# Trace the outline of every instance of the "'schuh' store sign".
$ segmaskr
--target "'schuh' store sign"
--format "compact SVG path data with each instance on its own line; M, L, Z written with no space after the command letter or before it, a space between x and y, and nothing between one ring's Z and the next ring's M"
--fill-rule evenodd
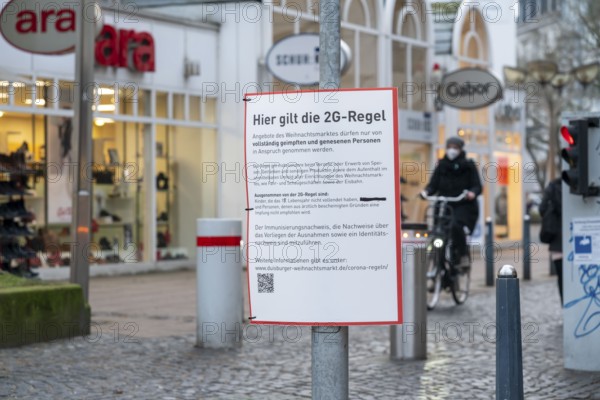
M30 53L47 55L66 54L74 51L76 42L76 26L78 20L76 10L78 3L70 0L54 0L50 1L30 0L13 0L5 5L0 14L0 32L6 41L17 48ZM119 29L101 22L101 10L95 5L83 11L90 22L95 22L99 35L96 40L95 57L98 64L106 66L119 67L126 67L138 72L150 72L155 70L155 56L154 39L150 33L124 29Z

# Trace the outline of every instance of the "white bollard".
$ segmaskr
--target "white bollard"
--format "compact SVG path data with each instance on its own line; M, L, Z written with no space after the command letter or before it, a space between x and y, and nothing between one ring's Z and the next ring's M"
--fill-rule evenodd
M241 219L197 219L197 346L209 348L223 348L241 345L243 312L241 237L242 227Z

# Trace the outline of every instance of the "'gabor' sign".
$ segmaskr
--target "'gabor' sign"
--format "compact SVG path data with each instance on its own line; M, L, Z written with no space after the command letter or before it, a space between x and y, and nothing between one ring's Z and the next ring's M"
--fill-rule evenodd
M444 104L461 109L476 109L485 107L490 105L502 98L502 88L501 84L497 78L487 71L477 68L463 68L445 75L442 80L439 90L439 97Z

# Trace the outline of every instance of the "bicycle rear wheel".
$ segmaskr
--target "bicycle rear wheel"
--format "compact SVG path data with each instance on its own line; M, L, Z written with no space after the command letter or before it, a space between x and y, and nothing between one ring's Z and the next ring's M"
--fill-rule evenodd
M439 261L441 255L439 251L434 251L427 255L427 310L433 310L438 303L442 285L442 275L445 269L441 268L440 259Z
M470 275L471 267L467 268L457 268L454 272L452 277L452 281L451 290L453 298L456 304L463 304L466 300L468 298L470 285Z

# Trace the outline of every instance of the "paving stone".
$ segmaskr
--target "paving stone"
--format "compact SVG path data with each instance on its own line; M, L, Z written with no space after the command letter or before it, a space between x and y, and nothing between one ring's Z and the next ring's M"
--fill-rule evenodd
M101 336L92 338L75 338L0 351L0 397L11 399L236 399L305 399L311 397L310 342L310 328L300 328L298 340L289 340L297 331L289 329L287 339L283 327L264 327L262 338L253 342L245 341L240 348L224 351L196 348L194 335L162 337L136 337L128 343L105 329ZM491 328L495 319L495 290L487 289L474 293L464 305L457 307L445 298L439 308L428 314L428 359L421 361L396 361L389 358L389 326L351 327L349 352L350 366L350 399L489 399L495 397L495 345ZM545 399L600 398L600 374L568 371L563 368L561 310L537 299L557 297L555 282L551 280L521 283L522 320L533 327L523 344L523 358L525 399ZM458 326L463 334L456 336Z

